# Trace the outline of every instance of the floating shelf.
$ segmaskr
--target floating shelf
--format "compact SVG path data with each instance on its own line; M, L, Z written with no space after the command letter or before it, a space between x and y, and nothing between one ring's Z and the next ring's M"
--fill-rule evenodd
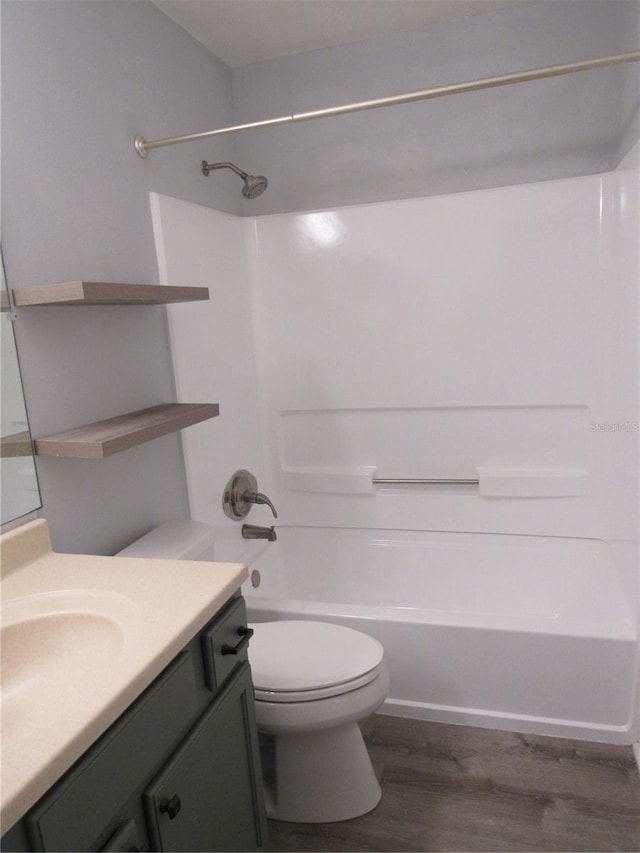
M209 300L209 290L205 287L190 287L79 281L72 281L55 284L14 289L12 294L15 307L66 305L146 305Z
M35 451L39 456L100 459L219 415L219 404L163 404L98 422L35 440Z
M20 457L31 456L33 452L31 438L28 430L17 433L0 437L0 457L5 458Z

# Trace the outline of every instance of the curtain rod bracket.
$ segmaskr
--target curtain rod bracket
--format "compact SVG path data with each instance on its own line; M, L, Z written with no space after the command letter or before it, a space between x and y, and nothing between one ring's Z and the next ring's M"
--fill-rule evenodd
M146 147L146 140L140 135L136 135L134 142L134 146L137 154L142 158L146 158L148 154L148 150Z

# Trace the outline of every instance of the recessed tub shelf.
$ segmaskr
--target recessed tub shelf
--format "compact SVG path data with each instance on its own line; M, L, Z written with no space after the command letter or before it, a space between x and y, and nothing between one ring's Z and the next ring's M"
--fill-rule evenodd
M147 305L209 300L209 289L204 287L166 286L160 285L83 281L71 281L55 284L14 289L12 293L15 307L69 305Z
M40 456L96 459L101 459L219 415L219 404L183 404L173 403L159 405L90 424L35 440L35 453Z
M386 490L393 489L422 488L427 489L433 486L450 486L477 487L477 494L482 498L570 497L584 495L588 488L589 470L579 468L497 468L484 466L471 469L462 477L458 471L454 476L427 473L380 475L377 468L372 466L344 467L287 467L282 470L283 482L286 488L293 491L340 494L377 495L376 487ZM467 475L475 472L475 476Z

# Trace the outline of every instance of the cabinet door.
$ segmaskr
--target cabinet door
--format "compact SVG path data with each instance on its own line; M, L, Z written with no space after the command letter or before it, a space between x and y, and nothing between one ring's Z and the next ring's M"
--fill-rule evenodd
M41 800L25 819L34 851L87 851L100 849L122 821L138 812L141 822L140 793L153 772L170 756L189 732L202 707L196 674L195 655L190 651L183 651L113 726Z
M243 663L143 795L153 849L165 851L246 851L258 849L266 843L266 822L262 797L258 744L253 701L253 687L248 664Z

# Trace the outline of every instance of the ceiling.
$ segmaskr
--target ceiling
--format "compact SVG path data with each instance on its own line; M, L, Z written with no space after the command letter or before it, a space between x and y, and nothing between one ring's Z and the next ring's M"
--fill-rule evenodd
M426 28L436 19L473 15L527 1L523 0L152 0L158 7L229 66L233 68L282 56Z

